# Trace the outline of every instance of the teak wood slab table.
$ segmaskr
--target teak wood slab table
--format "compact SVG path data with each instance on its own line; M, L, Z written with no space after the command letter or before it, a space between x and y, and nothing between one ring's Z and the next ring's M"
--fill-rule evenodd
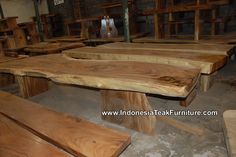
M116 157L129 145L131 140L129 135L124 133L95 124L81 118L72 117L72 116L54 111L37 104L5 92L0 92L0 132L1 130L0 139L0 156L3 157L44 157L76 157L80 156L91 157Z
M119 42L115 42L117 43L112 43L99 46L100 47L118 49L135 49L150 50L169 51L181 52L196 53L217 54L215 55L228 55L228 56L232 55L234 46L234 45L213 44L164 44L146 43L131 43Z
M30 53L31 54L48 54L59 53L63 51L64 50L76 48L82 47L86 46L83 43L79 42L75 42L71 43L67 42L42 42L40 43L39 43L27 46L24 50L25 51Z
M109 60L132 61L136 61L153 63L164 64L175 66L178 68L181 67L191 68L196 68L201 69L202 76L201 79L201 90L206 91L211 87L213 77L215 72L219 69L225 64L227 59L226 55L216 55L200 53L193 53L177 51L172 51L154 50L156 49L142 47L137 45L136 47L131 44L119 43L120 47L116 46L116 42L111 44L108 44L96 47L97 48L88 48L74 49L68 50L63 52L64 54L73 58L84 58L98 60Z
M79 60L69 58L62 54L54 54L50 55L40 56L0 64L0 72L11 73L15 75L19 83L23 97L31 96L47 89L47 82L46 78L58 83L78 85L83 86L97 88L102 90L103 102L103 111L119 110L138 110L153 111L146 97L145 93L161 95L168 97L179 97L181 100L181 105L186 106L192 101L196 94L196 90L195 89L200 73L199 69L187 68L178 68L168 65L157 64L137 62L113 61L101 61ZM104 119L124 125L124 126L148 133L153 132L156 123L156 117L152 115L148 116L138 116L134 118L131 116L121 116L121 118L110 116L103 116ZM116 104L113 100L117 100L116 97L124 102L120 105L113 105Z

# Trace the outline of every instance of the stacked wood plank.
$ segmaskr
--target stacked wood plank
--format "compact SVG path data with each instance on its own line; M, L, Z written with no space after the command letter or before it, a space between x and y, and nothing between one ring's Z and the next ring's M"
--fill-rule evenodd
M82 119L76 118L50 110L39 105L4 92L0 92L0 126L1 130L0 139L0 156L8 157L15 156L23 157L24 156L37 157L41 156L50 157L54 156L61 157L83 156L96 157L111 157L118 156L130 143L130 136L124 133L119 132L94 124Z

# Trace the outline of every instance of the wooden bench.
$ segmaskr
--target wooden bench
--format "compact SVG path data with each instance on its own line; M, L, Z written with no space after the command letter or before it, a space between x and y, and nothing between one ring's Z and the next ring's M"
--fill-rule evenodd
M50 110L37 104L4 92L0 92L0 128L1 132L0 137L0 156L8 157L13 156L17 156L21 157L26 156L35 157L39 156L48 157L56 156L57 157L81 156L96 157L112 157L117 156L130 144L131 140L129 135L91 123L85 120L77 118Z
M224 120L224 124L226 125L223 126L224 130L225 137L227 145L228 153L229 157L236 157L236 110L227 110L229 111L225 111L223 115Z
M100 46L96 48L89 48L75 49L64 51L65 54L73 58L81 59L82 58L88 59L111 60L135 61L154 63L162 64L166 64L179 67L196 68L201 69L202 76L201 87L203 91L207 91L210 87L212 83L212 77L215 72L222 67L226 62L227 57L224 55L216 55L200 53L193 53L177 51L169 51L157 50L150 48L146 48L145 45L142 48L142 44L131 44L121 43L115 44L117 43L111 43L113 44L108 44ZM121 46L115 46L119 44Z
M153 110L146 97L145 93L155 94L174 98L178 97L181 102L181 105L186 106L190 104L196 94L195 88L199 77L200 72L198 69L188 68L178 68L168 65L157 64L137 62L103 61L78 60L67 57L61 54L50 55L33 57L13 62L0 64L0 72L11 73L15 75L19 83L23 97L32 96L39 93L41 91L45 91L47 83L46 78L58 83L77 85L101 89L104 100L103 110L106 111L111 109L112 107L119 110L123 108L129 110ZM154 131L156 118L157 117L151 115L142 117L138 116L131 120L123 119L117 122L117 118L113 117L112 121L143 132L149 133ZM123 99L124 104L118 107L118 105L114 106L114 103L109 103L116 97ZM111 117L107 116L104 119Z

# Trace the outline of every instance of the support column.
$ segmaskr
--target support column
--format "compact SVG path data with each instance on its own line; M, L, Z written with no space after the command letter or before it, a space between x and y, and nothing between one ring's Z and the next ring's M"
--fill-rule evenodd
M40 15L38 5L38 0L33 0L34 3L35 13L37 21L38 29L40 37L40 40L43 41L44 41L44 38L42 28Z
M129 22L129 13L128 0L122 0L123 11L123 15L124 21L123 19L124 23L123 21L124 30L124 34L125 40L126 42L130 42L130 37Z
M195 27L194 36L194 40L198 41L199 40L200 32L200 10L198 9L196 10L195 11ZM200 2L200 0L197 0L197 6L199 6Z
M213 9L212 12L212 22L211 31L211 35L214 35L212 36L216 35L216 20L215 22L216 18L216 9Z

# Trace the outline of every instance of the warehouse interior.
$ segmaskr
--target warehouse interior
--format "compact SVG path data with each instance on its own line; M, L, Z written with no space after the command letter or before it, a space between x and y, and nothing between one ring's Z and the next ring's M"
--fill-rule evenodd
M0 157L129 157L236 157L236 28L236 0L85 0L0 0Z

